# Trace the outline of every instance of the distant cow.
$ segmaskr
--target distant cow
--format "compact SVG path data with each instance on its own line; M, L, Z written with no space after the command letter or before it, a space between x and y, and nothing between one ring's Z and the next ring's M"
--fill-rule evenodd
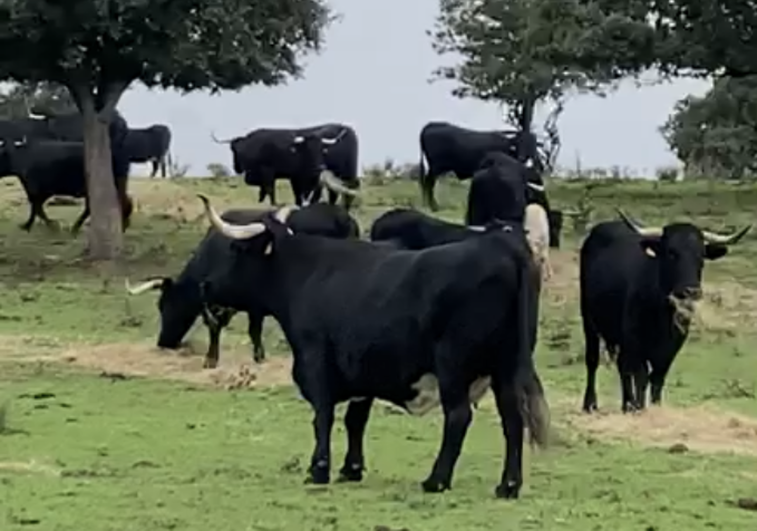
M160 167L161 175L164 179L167 174L166 163L171 164L169 152L171 140L171 133L168 126L161 124L156 124L146 128L136 129L129 129L125 141L125 149L131 163L143 163L150 162L152 166L151 178L155 177Z
M88 197L84 164L84 145L80 142L41 140L15 141L6 139L0 141L0 175L17 175L26 193L30 206L30 217L20 228L29 231L38 215L49 227L54 225L44 211L44 203L53 196ZM127 194L128 166L117 146L112 153L112 169L122 214L123 229L127 229L133 207L132 202ZM85 209L72 227L72 232L77 233L90 214L90 204L88 198L85 202Z
M585 355L587 381L583 404L584 411L591 412L597 408L595 375L599 364L601 338L616 361L622 385L622 408L624 412L645 408L647 384L651 384L651 402L658 405L661 401L662 391L667 373L687 337L694 303L702 297L701 278L705 260L716 260L727 254L729 245L737 243L750 229L751 225L727 237L704 231L689 223L673 223L661 228L643 228L621 212L622 221L601 222L592 229L582 245L580 253L580 304L585 340Z
M293 351L293 379L314 411L315 445L309 468L308 481L322 485L330 481L332 430L336 404L349 401L345 421L348 448L339 476L348 481L362 481L364 468L363 438L373 401L380 398L418 415L441 403L444 415L442 445L430 474L421 486L427 492L440 492L451 488L453 472L472 418L471 403L476 403L491 384L506 438L506 458L496 496L517 499L522 483L521 461L524 426L528 426L532 442L546 444L549 423L546 403L532 355L537 338L539 278L522 231L494 231L487 235L419 251L396 250L392 245L377 245L358 240L339 240L295 233L288 229L286 209L247 225L233 225L222 220L202 195L211 225L240 244L230 278L278 321Z
M211 227L180 274L176 278L164 277L149 279L134 287L127 285L127 291L134 296L153 290L161 290L158 304L161 320L161 328L157 343L160 348L176 349L196 320L200 315L209 333L209 345L203 366L207 368L217 367L220 354L220 333L238 311L245 311L248 315L248 331L253 347L253 360L259 364L266 358L262 338L262 327L265 313L256 306L250 306L248 294L241 292L228 275L235 253L235 242ZM288 224L294 232L342 239L359 237L359 227L353 218L340 206L321 203L316 203L292 213ZM242 224L260 220L267 212L266 210L228 210L221 216L225 221Z
M494 152L507 154L522 162L529 162L540 168L540 161L535 137L531 134L518 133L514 135L503 131L476 131L445 122L430 122L423 127L420 133L421 160L420 165L420 183L424 201L435 211L439 209L434 194L434 187L438 177L449 172L454 173L457 178L462 180L470 178L479 168L482 161L487 154ZM424 168L424 158L426 163Z
M244 175L246 184L260 187L259 202L263 202L268 196L272 205L276 204L275 191L275 179L289 179L297 206L319 201L321 196L321 184L329 189L329 202L334 205L340 192L344 197L345 207L349 209L352 197L356 195L355 189L359 188L358 173L358 144L357 135L351 127L340 124L325 124L312 127L296 129L256 129L244 136L222 141L211 135L215 143L229 143L232 152L234 172ZM327 170L335 178L325 182L323 177Z

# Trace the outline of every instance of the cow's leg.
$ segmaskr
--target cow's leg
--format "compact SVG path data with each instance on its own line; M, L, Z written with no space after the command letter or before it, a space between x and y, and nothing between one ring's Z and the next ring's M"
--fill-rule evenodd
M83 211L74 223L71 229L71 233L75 235L78 234L83 224L90 215L90 210L89 201L85 199L85 207Z
M253 360L257 363L262 363L265 359L265 351L262 339L262 328L264 316L252 312L248 312L248 332L253 348Z
M335 205L337 202L339 198L339 193L332 190L328 190L328 200L331 205ZM346 200L346 195L345 198Z
M637 371L637 366L633 359L635 354L634 350L629 350L621 346L617 360L617 365L621 386L621 390L622 412L627 413L636 410L636 401L634 385L634 375Z
M204 306L202 313L203 322L207 326L209 334L209 346L203 362L203 368L207 368L212 369L217 367L220 359L220 338L221 332L229 323L235 312L229 309L215 307L211 308Z
M440 173L436 168L429 167L428 171L423 180L423 193L425 201L431 210L435 212L439 210L439 205L435 198L435 193L434 193L436 182Z
M657 405L661 405L662 393L666 377L675 356L671 356L661 360L657 358L652 366L651 372L649 376L650 385L651 403Z
M635 405L638 410L643 410L646 406L646 394L649 381L649 370L646 361L637 364L633 376L635 387Z
M152 168L150 178L154 178L156 176L158 169L159 165L158 163L158 159L154 158L150 160ZM165 177L165 175L162 176Z
M523 482L522 475L523 442L524 434L524 421L518 405L518 400L513 381L502 381L502 378L495 377L492 387L501 421L506 447L505 461L500 483L495 490L496 497L508 499L517 499Z
M422 487L425 492L441 492L451 488L454 467L460 454L466 433L472 419L472 413L467 384L464 379L463 371L454 363L443 362L456 359L455 353L451 352L437 353L437 359L442 361L442 366L437 367L441 403L444 416L443 434L441 447L430 474L427 479L422 482Z
M583 402L583 411L588 413L597 410L596 375L600 359L600 340L599 336L593 329L590 324L584 321L585 356L586 376L586 385Z
M30 212L27 221L20 225L20 229L21 228L26 231L30 231L31 227L39 213L39 201L30 199Z
M259 203L263 203L269 192L266 186L264 185L260 185L259 188L259 192L258 201Z
M328 368L323 353L313 352L310 346L311 352L302 352L302 347L295 347L292 375L303 396L312 406L314 413L313 424L315 440L315 447L312 455L306 483L327 484L330 480L330 470L331 454L330 450L331 436L334 420L335 403L330 388Z
M373 401L373 398L364 398L350 401L344 420L345 427L347 434L348 446L343 465L340 471L339 481L361 481L365 468L363 443L365 431Z

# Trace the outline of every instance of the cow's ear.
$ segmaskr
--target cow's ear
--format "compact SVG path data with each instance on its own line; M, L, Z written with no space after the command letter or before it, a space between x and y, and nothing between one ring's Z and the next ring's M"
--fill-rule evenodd
M728 253L728 247L724 245L720 244L705 244L704 256L706 260L716 260L724 256Z
M648 256L653 257L660 255L661 247L661 242L659 238L643 238L640 242L641 247Z

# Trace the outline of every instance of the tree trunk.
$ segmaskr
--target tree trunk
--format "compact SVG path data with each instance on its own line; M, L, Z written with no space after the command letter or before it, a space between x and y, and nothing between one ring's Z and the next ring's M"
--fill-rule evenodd
M83 117L85 162L88 195L91 214L90 228L88 232L88 251L93 260L115 261L119 258L123 245L121 213L112 170L108 112L96 112L93 98L89 95L80 101L80 109Z

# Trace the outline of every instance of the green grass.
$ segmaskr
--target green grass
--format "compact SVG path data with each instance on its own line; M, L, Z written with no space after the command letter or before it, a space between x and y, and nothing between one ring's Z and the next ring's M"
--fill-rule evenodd
M755 397L757 330L757 277L751 265L757 257L757 235L751 235L725 259L707 266L707 312L674 365L666 391L666 407L637 416L618 415L619 395L614 371L602 368L599 383L601 416L588 419L577 412L583 388L582 338L577 310L574 254L580 239L567 222L565 248L552 256L557 280L545 290L537 360L552 407L558 441L547 451L528 455L522 499L512 503L494 499L503 459L501 429L489 398L477 412L456 471L453 490L441 495L423 495L418 484L428 474L441 439L440 414L411 419L378 404L371 419L365 444L369 469L363 484L316 487L302 485L313 442L310 409L290 385L229 391L203 377L199 355L183 358L149 351L158 330L154 295L127 298L120 283L108 284L80 258L84 242L65 233L80 207L49 207L50 216L61 221L65 231L52 235L41 225L27 235L17 228L28 212L14 180L0 182L0 276L4 281L0 321L0 530L324 530L372 530L378 526L415 531L457 529L645 530L753 529L755 514L729 505L730 500L757 496L757 401ZM207 226L194 194L203 190L222 208L252 204L257 193L237 180L205 180L132 183L139 209L127 237L129 278L177 273ZM753 220L757 186L620 182L607 181L590 192L596 220L612 217L617 206L647 224L694 218L710 229L726 229ZM394 182L368 185L357 215L363 232L377 215L393 206L420 206L416 184ZM250 357L245 318L239 316L224 336L221 358L228 372ZM444 180L436 189L444 218L461 220L466 184ZM280 368L289 351L274 321L264 326L271 367ZM573 209L586 183L550 183L551 197L556 206ZM345 432L338 422L333 443L333 470L342 464ZM689 451L672 452L673 443L684 443ZM139 368L155 377L132 377ZM198 327L193 334L204 344L204 331ZM290 198L288 187L281 187L280 198Z

